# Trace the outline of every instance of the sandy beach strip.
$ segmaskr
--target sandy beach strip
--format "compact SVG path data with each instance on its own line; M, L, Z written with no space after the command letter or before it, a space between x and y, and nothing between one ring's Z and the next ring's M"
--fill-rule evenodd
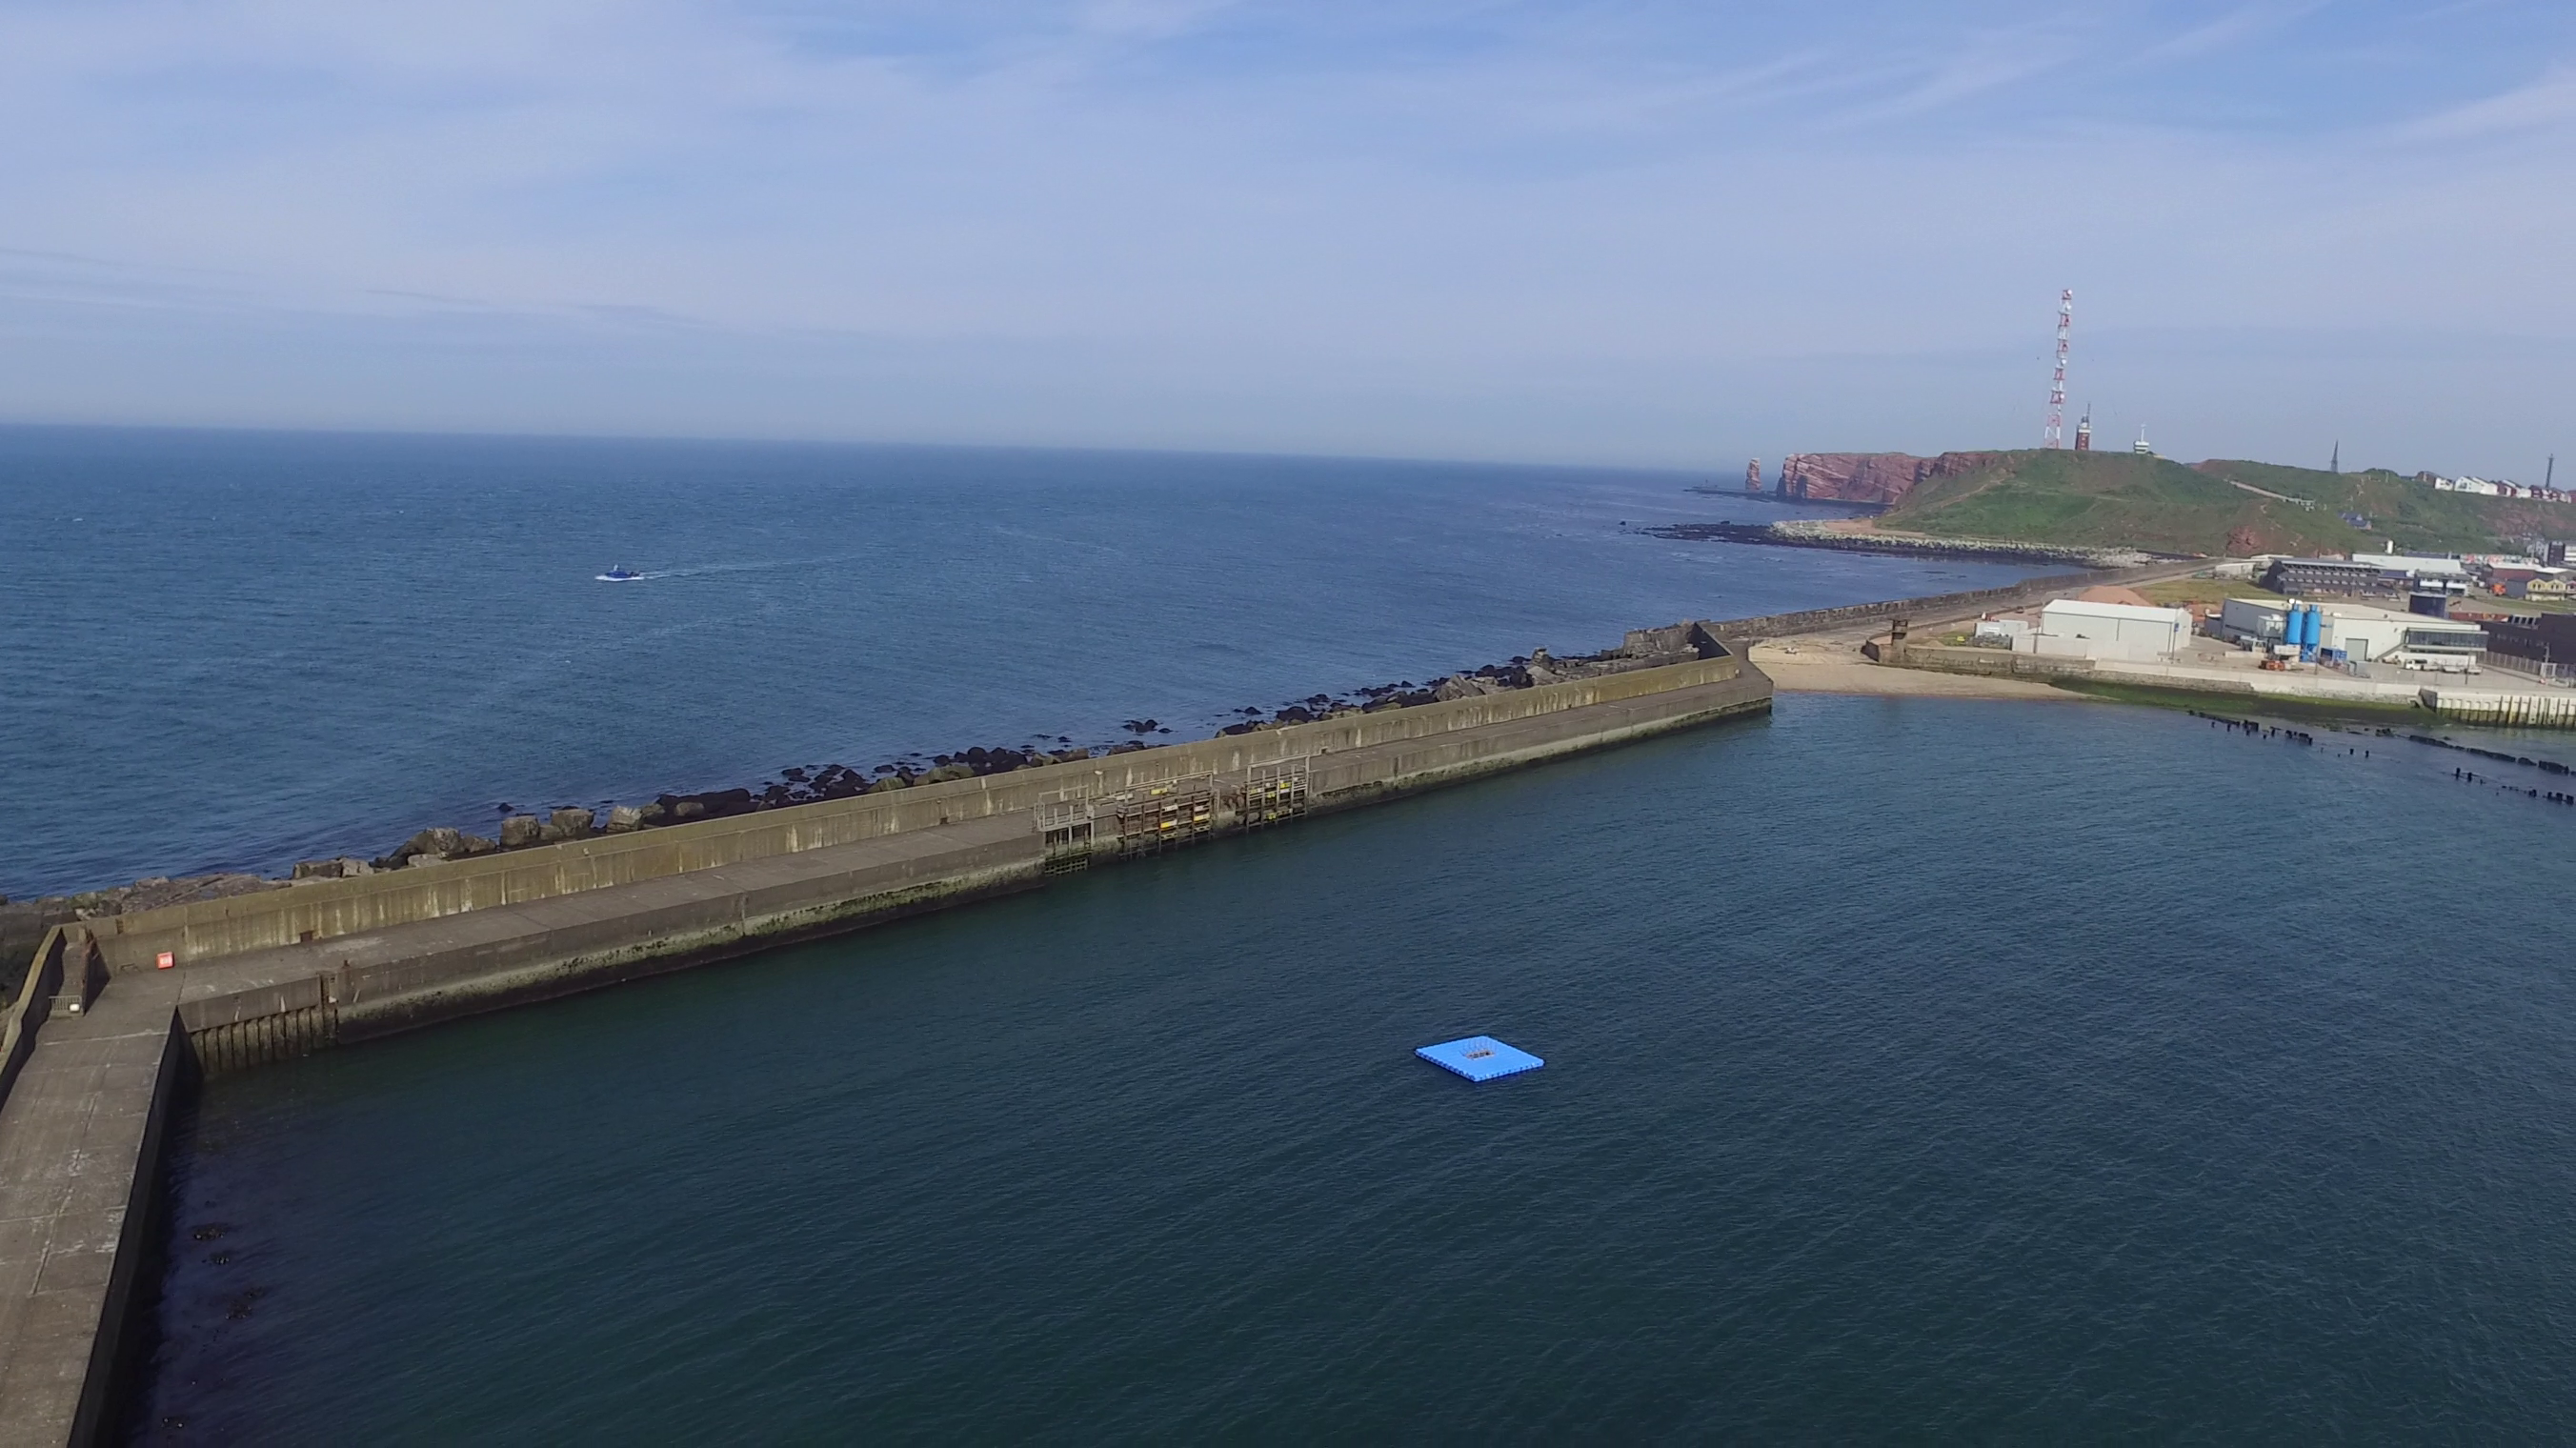
M1860 654L1858 638L1812 637L1765 641L1752 647L1749 659L1769 676L1778 691L1887 696L1917 696L2093 702L2084 695L2035 681L1953 674L1878 665Z

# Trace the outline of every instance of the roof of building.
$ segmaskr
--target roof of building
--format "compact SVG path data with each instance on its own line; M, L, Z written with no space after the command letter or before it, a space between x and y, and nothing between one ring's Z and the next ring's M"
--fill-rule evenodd
M2054 615L2119 619L2189 625L2190 616L2187 610L2155 606L2093 601L2078 598L2052 600L2043 607L2043 617Z
M2424 574L2456 575L2466 573L2466 565L2456 557L2392 553L2379 555L2364 555L2354 561L2368 561L2386 568Z
M2277 568L2368 574L2375 578L2390 576L2409 576L2412 570L2402 566L2391 566L2386 559L2366 555L2359 559L2337 558L2277 558L2272 565Z

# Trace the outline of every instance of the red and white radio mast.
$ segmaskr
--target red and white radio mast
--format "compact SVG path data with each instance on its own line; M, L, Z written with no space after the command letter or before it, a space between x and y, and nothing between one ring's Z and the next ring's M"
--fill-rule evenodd
M2047 421L2044 433L2044 446L2051 449L2060 448L2063 438L2063 414L2066 397L2065 385L2072 312L2072 290L2062 290L2057 322L2055 364Z

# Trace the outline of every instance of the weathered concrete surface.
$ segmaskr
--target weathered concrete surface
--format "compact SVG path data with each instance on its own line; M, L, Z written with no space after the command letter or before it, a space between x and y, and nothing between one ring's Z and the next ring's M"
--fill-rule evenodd
M407 923L826 847L1034 808L1048 795L1074 789L1098 796L1209 772L1240 775L1250 766L1411 741L1428 741L1733 679L1742 661L1729 656L1246 734L729 818L606 836L357 878L315 880L291 888L92 921L110 965L122 970L171 952L182 968L216 957L368 932Z
M184 982L180 1018L211 1067L227 1068L846 930L882 919L1044 883L1045 853L1031 815L1014 812L889 836L234 956L165 973ZM1768 706L1769 682L1755 673L1712 684L1457 733L1320 756L1310 764L1311 813L1351 806ZM1212 824L1219 833L1237 822L1222 809Z
M2576 728L2576 694L2563 691L2505 691L2494 688L2491 679L2488 687L2428 686L2417 691L2423 706L2456 721L2504 727L2537 727Z
M170 973L185 987L178 1011L185 1029L222 1055L277 1055L281 1043L209 1040L207 1034L309 1009L330 1012L330 1040L354 1041L465 1014L612 983L1040 883L1043 850L1026 816L999 817L404 925L368 934L256 952ZM288 1049L326 1044L319 1040L283 1043Z
M2248 663L2223 665L2036 657L1992 649L1909 645L1900 650L1883 650L1903 670L2015 680L2069 680L2230 699L2247 708L2263 704L2433 711L2454 722L2530 727L2576 727L2576 693L2502 690L2489 683L2424 683L2425 675L2383 668L2386 677L2364 678L2316 670L2262 671Z
M173 1027L179 982L164 976L113 981L85 1014L43 1021L24 1066L0 1107L0 1446L93 1442L113 1405L128 1302L153 1252L161 1144L173 1093L186 1066L183 1039Z

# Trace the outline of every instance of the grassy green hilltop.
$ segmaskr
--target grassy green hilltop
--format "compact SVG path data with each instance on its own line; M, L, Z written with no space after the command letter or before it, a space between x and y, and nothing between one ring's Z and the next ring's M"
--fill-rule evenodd
M2380 551L2393 541L2400 550L2485 551L2519 537L2576 534L2576 506L2448 493L2386 469L2344 474L2245 461L2215 460L2193 466L2137 454L2028 450L2004 453L1973 471L1925 481L1877 520L1889 529L2066 545L2129 546L2164 552L2243 555L2259 552L2335 553ZM2342 521L2346 512L2369 517L2367 531Z

